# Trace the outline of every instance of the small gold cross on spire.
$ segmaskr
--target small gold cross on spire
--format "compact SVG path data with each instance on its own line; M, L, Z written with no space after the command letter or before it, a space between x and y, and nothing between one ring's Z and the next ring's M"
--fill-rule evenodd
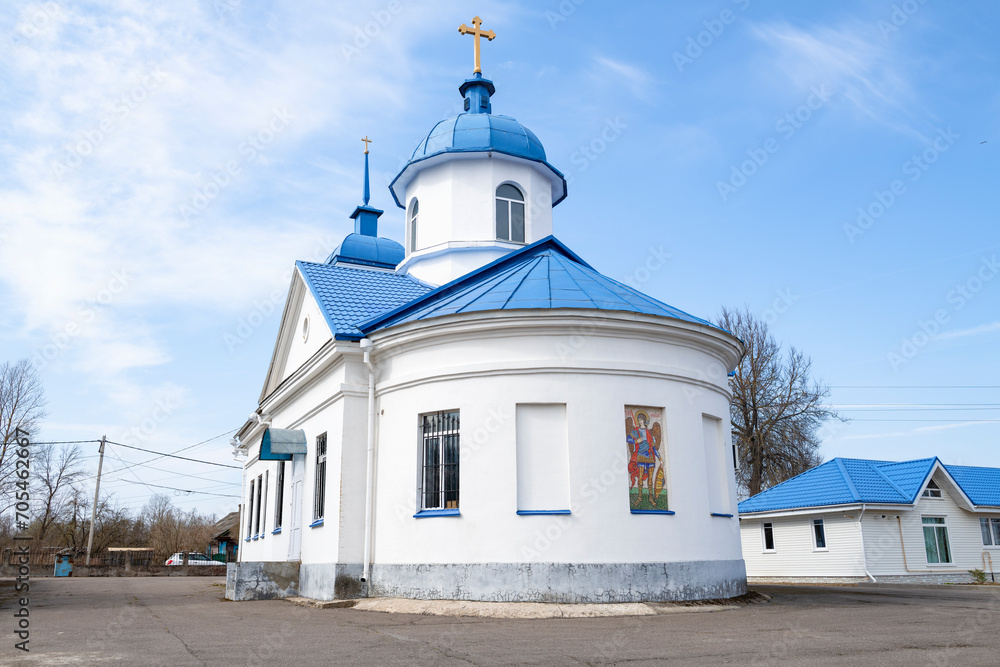
M368 148L368 144L373 142L366 136L361 140L365 143L365 147L364 154L368 154L369 153Z
M480 17L477 16L472 20L473 28L470 28L463 23L457 30L463 35L470 34L474 36L474 73L481 73L480 44L480 37L486 37L488 41L492 41L496 35L492 30L483 32L480 28L482 21Z

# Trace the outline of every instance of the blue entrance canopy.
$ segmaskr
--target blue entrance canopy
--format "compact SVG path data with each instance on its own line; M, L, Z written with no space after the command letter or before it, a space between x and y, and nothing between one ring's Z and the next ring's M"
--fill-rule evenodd
M269 460L284 461L291 460L293 454L305 454L307 450L307 442L304 430L296 430L267 428L264 433L260 453L260 460Z

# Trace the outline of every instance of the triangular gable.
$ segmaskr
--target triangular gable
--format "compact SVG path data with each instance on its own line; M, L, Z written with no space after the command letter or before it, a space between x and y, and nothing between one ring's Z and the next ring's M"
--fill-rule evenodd
M311 293L300 272L295 270L292 277L271 359L259 399L261 403L290 375L298 368L302 361L328 342L333 334L322 315L319 305ZM310 327L311 351L307 356L304 352L298 355L293 354L292 346L298 341L296 336L301 335L300 326L306 312L317 315L310 318ZM298 356L303 359L293 359L294 367L290 367L289 358Z
M575 308L630 312L663 316L717 328L711 323L681 311L601 274L554 237L549 236L464 275L404 305L363 322L359 327L365 334L393 325L457 313L497 310Z

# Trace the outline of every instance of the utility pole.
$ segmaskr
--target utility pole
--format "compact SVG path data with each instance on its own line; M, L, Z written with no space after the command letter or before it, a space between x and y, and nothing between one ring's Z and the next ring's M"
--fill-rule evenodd
M86 566L90 565L92 545L94 536L94 530L99 493L100 483L106 440L106 434L101 439L99 463L96 484L94 502L92 508L92 512L86 558Z

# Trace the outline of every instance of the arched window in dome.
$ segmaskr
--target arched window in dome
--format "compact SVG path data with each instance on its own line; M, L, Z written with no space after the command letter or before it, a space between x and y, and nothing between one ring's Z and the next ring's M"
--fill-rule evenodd
M525 237L524 226L524 217L525 211L523 194L518 188L510 184L501 184L496 191L496 239L524 243Z
M409 250L411 253L416 251L417 247L417 226L419 214L419 203L417 198L413 198L410 203L408 212L409 230Z

